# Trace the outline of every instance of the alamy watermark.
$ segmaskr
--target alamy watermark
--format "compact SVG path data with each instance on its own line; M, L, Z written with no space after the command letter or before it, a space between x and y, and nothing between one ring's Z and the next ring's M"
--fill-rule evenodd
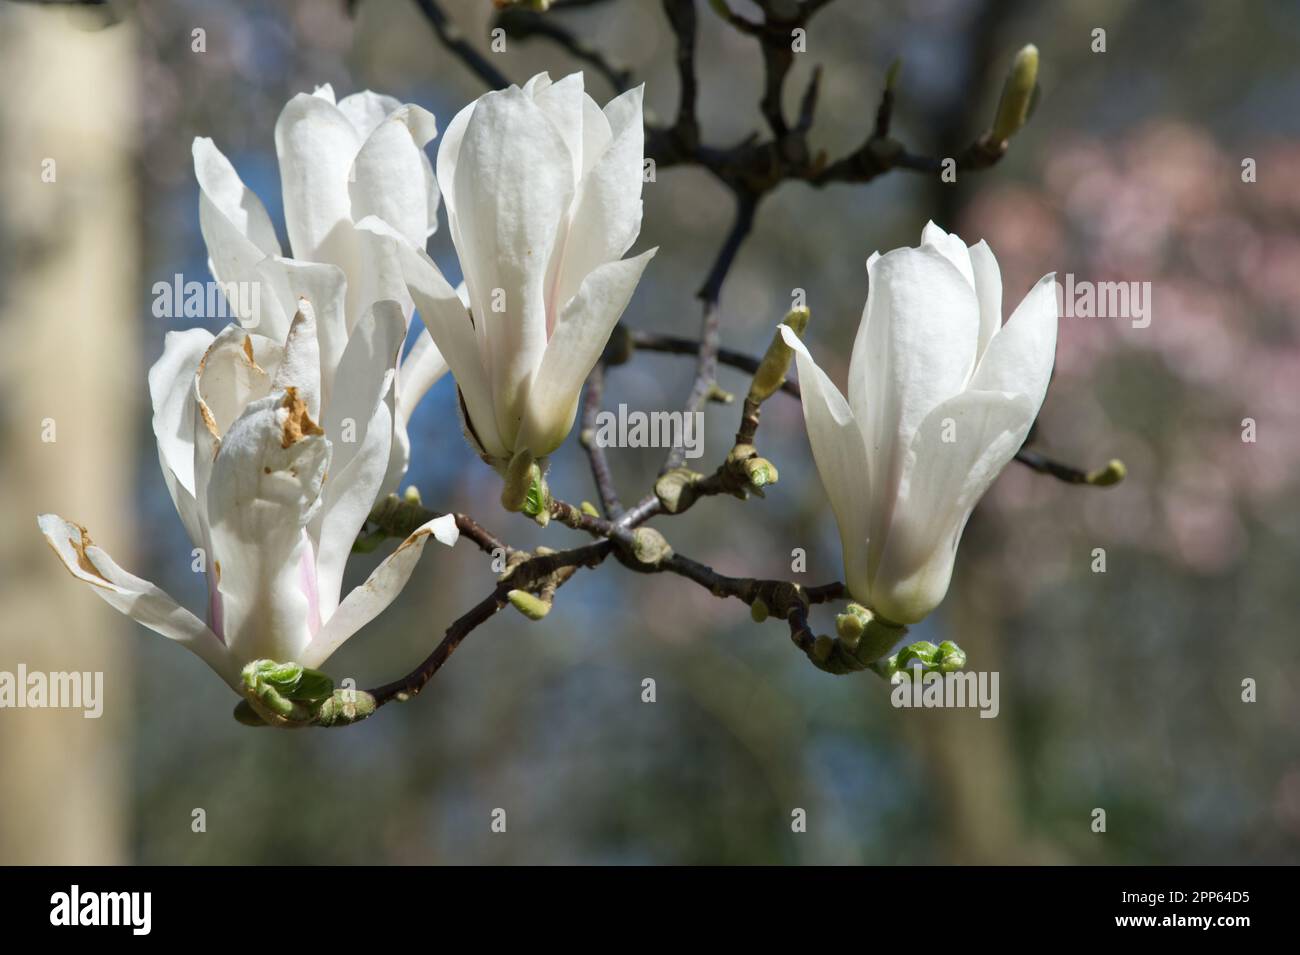
M95 892L82 890L74 883L67 892L56 892L50 897L51 909L49 919L52 926L66 927L87 926L97 927L110 926L130 927L133 935L150 935L152 894L148 891Z
M920 673L908 670L900 670L892 675L891 704L897 708L978 708L980 718L996 718L1000 711L998 671L966 671L942 673L935 671Z
M85 719L99 719L103 711L103 672L54 672L28 671L26 664L19 664L16 672L0 671L0 708L49 708L82 709Z
M1072 273L1066 273L1063 281L1055 281L1058 315L1063 318L1107 318L1130 319L1133 328L1145 328L1150 325L1152 314L1152 283L1132 281L1105 282L1077 281Z
M683 448L686 459L694 459L703 456L703 412L629 411L626 404L619 403L617 411L603 410L596 417L597 426L593 440L600 448Z
M205 282L185 281L182 274L175 273L171 282L160 280L152 286L153 299L152 313L155 318L182 318L238 320L243 316L243 325L249 328L256 327L260 313L260 283L237 281L222 282L210 280Z

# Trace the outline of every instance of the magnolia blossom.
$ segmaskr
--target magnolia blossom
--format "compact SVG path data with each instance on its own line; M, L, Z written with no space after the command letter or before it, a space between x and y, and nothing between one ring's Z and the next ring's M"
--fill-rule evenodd
M200 223L214 279L235 288L256 288L259 294L226 295L240 324L278 343L283 342L301 295L315 307L321 359L322 397L329 399L348 340L375 301L397 301L407 322L414 309L388 242L353 224L369 215L380 217L408 242L420 249L436 228L439 194L425 146L436 134L435 118L425 109L365 90L336 102L331 86L324 85L311 94L297 94L283 109L274 128L286 227L293 258L285 257L266 209L210 139L197 138L192 147L200 193ZM422 333L398 368L394 422L397 435L384 491L395 489L410 456L405 424L420 398L447 368L427 331Z
M814 456L839 526L847 586L854 597L888 620L902 625L922 620L943 598L949 585L958 543L973 507L1023 443L1044 399L1054 359L1058 315L1052 273L1040 279L1003 326L1001 274L985 241L970 247L930 222L923 231L921 247L897 249L868 259L869 292L850 360L847 400L818 366L797 336L783 326L784 341L796 352L805 419Z
M332 393L327 400L317 323L312 305L304 299L281 341L231 324L215 338L202 328L167 334L163 355L149 372L154 427L164 476L191 540L205 555L209 600L206 624L156 586L121 569L82 527L49 513L38 517L40 529L70 572L116 609L195 652L238 691L242 666L258 658L316 666L387 606L404 587L430 534L449 546L458 538L453 515L442 516L418 528L359 586L340 601L344 565L386 473L393 436L395 359L406 334L400 306L384 300L365 313L350 335L337 366Z
M464 275L464 300L449 284L419 244L378 214L360 225L388 238L399 255L408 288L435 343L450 365L460 390L462 419L468 440L483 457L501 468L519 453L540 459L557 449L572 427L581 386L600 355L654 251L622 260L640 231L643 158L642 88L629 90L600 109L584 91L581 72L554 83L542 73L523 86L487 93L457 114L443 135L436 160L452 238Z

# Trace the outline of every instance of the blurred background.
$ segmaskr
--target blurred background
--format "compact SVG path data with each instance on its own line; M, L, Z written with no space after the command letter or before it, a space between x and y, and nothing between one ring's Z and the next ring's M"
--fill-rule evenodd
M1300 857L1300 771L1296 570L1300 565L1300 117L1300 10L1292 4L839 0L814 17L788 86L790 111L816 63L826 70L812 143L837 158L866 138L889 62L903 59L893 132L915 152L951 156L988 125L1011 56L1028 41L1040 48L1042 101L1002 164L952 184L900 170L864 186L787 184L766 201L722 293L724 345L758 354L799 287L808 294L811 350L841 385L866 292L866 255L917 241L926 219L992 246L1003 268L1006 313L1044 272L1153 285L1150 327L1115 318L1062 318L1055 379L1039 420L1038 449L1089 469L1122 457L1129 479L1113 489L1068 486L1012 463L970 521L947 602L913 634L962 644L974 669L1000 672L1001 712L896 710L877 676L829 677L792 648L784 622L752 623L745 608L674 577L633 576L613 562L573 578L543 623L505 611L473 634L420 698L342 732L255 733L229 717L235 698L196 658L121 617L68 577L42 544L33 516L50 509L86 525L121 564L197 608L205 590L158 470L144 377L167 332L194 323L151 317L153 283L208 278L189 144L211 135L282 227L272 128L285 100L329 81L340 96L369 87L431 108L442 126L484 88L441 44L412 0L142 0L109 17L7 2L0 10L0 495L0 670L104 670L105 714L0 709L0 863L1285 863ZM776 396L765 408L759 446L782 472L767 500L712 499L663 524L676 549L729 574L789 578L792 547L808 551L807 584L842 576L835 525L811 460L798 402ZM696 291L731 219L731 198L703 170L674 167L646 185L641 248L661 247L623 320L633 328L697 335ZM493 583L486 560L470 546L429 550L400 600L329 662L330 673L369 687L406 673ZM518 546L567 546L581 535L500 511L497 480L467 449L455 423L449 377L430 392L413 423L413 482L431 507L468 512ZM671 122L678 93L671 36L658 2L607 0L550 13L634 73L659 121ZM706 142L731 143L761 128L759 49L700 5L700 117ZM673 408L690 388L692 359L644 353L609 373L605 407ZM576 61L541 38L489 52L489 0L447 0L444 7L470 40L513 80L572 72ZM575 434L553 460L551 488L569 501L596 497ZM611 458L625 502L647 491L663 453L620 449ZM713 408L701 467L711 468L730 446L740 409ZM443 221L428 248L451 278L460 275ZM359 583L381 555L354 558L348 581ZM590 71L586 87L603 104L611 89ZM721 383L743 393L745 378L724 368ZM507 833L489 830L495 808L507 810ZM792 810L807 811L807 832L791 832ZM642 703L643 679L656 680L657 702ZM1257 703L1241 701L1245 678L1257 682ZM1257 182L1242 182L1244 158L1256 160ZM57 181L41 181L47 157L57 158ZM1093 809L1106 809L1106 832L1093 832Z

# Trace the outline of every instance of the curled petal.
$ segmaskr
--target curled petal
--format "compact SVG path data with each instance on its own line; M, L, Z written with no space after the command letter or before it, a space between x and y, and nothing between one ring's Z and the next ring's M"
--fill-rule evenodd
M149 371L148 379L153 409L153 426L163 475L174 503L192 542L201 546L202 534L195 500L194 463L194 382L199 363L213 340L211 334L201 328L169 333L165 337L163 354Z
M107 553L95 545L84 528L52 514L38 516L38 526L53 550L74 577L90 585L96 595L127 616L185 647L202 659L235 690L239 692L239 666L221 640L200 620L152 583L130 574L118 566Z
M444 515L423 525L404 540L393 553L380 564L363 584L351 591L301 656L301 662L307 667L319 667L349 638L372 620L392 602L405 587L430 535L447 546L454 546L459 534L453 515Z

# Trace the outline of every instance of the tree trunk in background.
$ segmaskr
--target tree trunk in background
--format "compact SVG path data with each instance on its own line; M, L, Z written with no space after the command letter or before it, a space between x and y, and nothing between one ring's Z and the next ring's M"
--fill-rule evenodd
M127 22L96 30L102 21L61 10L6 4L0 15L0 168L0 407L0 496L4 501L0 540L0 671L103 671L103 716L93 720L72 709L0 709L0 864L120 863L127 861L126 758L123 735L131 704L131 662L124 651L133 628L61 567L37 531L35 515L50 510L85 525L125 567L132 566L130 496L142 380L135 344L138 253L133 155L136 63L133 30ZM41 175L53 159L53 183ZM51 420L55 441L42 440Z

